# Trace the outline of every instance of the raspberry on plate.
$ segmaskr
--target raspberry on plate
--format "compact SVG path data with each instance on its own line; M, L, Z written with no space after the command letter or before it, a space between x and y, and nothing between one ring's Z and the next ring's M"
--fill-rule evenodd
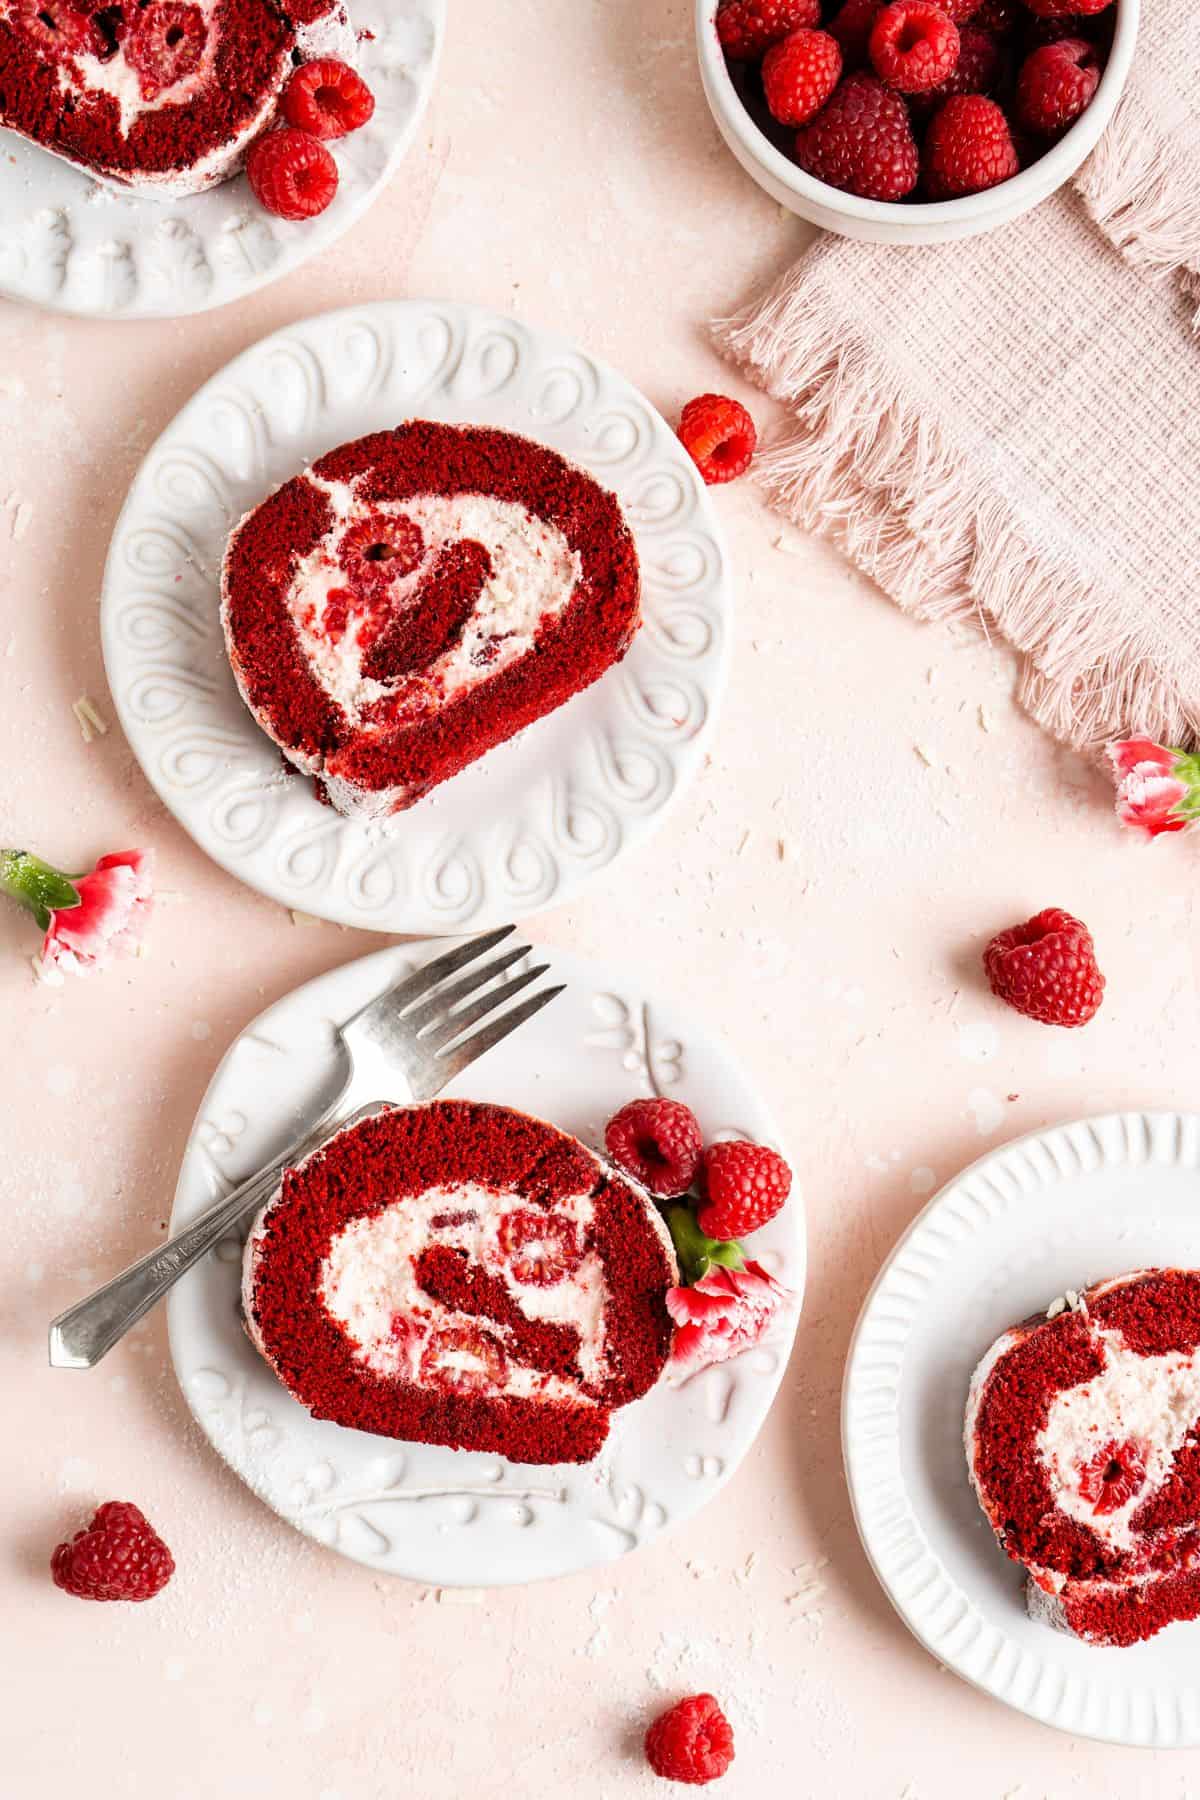
M845 78L821 113L798 131L795 142L795 160L808 174L840 190L866 198L899 201L916 186L919 170L918 153L907 109L901 97L870 74L852 74Z
M883 0L846 0L825 27L838 43L841 49L845 68L851 70L861 68L868 61L868 47L871 30L883 4Z
M288 220L306 219L321 213L332 201L338 185L337 167L329 151L309 133L292 127L285 127L259 138L251 147L246 159L246 173L255 196L267 211Z
M326 58L303 64L292 74L283 92L281 106L287 123L321 140L336 139L365 125L373 115L375 102L372 92L356 71L340 60Z
M793 1174L784 1159L770 1148L739 1140L716 1142L706 1150L700 1172L701 1203L696 1216L701 1231L715 1240L728 1241L747 1235L769 1222L782 1209L790 1192Z
M638 1099L625 1104L608 1122L605 1132L605 1147L615 1163L658 1197L675 1197L686 1192L697 1175L703 1151L703 1138L695 1115L684 1103L667 1099Z
M145 1601L157 1595L172 1577L175 1565L169 1549L135 1504L111 1501L99 1506L89 1525L55 1548L50 1564L55 1585L77 1597L99 1601Z
M683 409L677 435L695 463L706 485L717 485L740 477L749 466L757 443L757 433L751 416L741 404L724 396L707 394L691 400Z
M818 112L835 89L842 70L842 55L836 40L823 30L799 29L770 49L764 59L762 73L764 93L768 108L775 119L785 125L798 126L806 122Z
M943 8L926 0L895 0L884 6L873 24L869 40L869 56L878 75L888 85L904 93L921 93L950 78L959 59L960 41L958 29Z
M202 61L208 39L208 25L199 6L177 0L152 0L151 4L134 13L132 23L124 41L124 58L136 72L142 97L150 101L194 73Z
M996 102L977 93L952 96L933 117L926 136L923 158L923 176L926 193L931 200L945 200L983 191L1011 178L1019 171L1019 159L1005 114Z
M753 61L761 58L770 47L798 28L819 26L821 10L820 0L721 0L716 16L717 35L726 56L734 61Z
M1106 985L1097 965L1093 941L1085 925L1061 908L1050 908L993 938L984 951L984 965L993 993L1020 1012L1042 1022L1073 1028L1087 1023L1098 1011Z
M647 1760L656 1774L668 1780L691 1785L704 1785L723 1777L735 1756L732 1728L712 1694L700 1694L683 1699L655 1720L646 1733L645 1752Z
M1089 105L1098 86L1101 73L1094 46L1084 40L1068 38L1034 50L1021 67L1017 82L1015 104L1020 123L1038 134L1055 135L1073 123Z

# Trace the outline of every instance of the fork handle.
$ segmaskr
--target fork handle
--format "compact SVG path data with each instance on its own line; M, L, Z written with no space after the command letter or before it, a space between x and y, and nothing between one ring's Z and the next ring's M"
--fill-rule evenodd
M286 1169L304 1160L335 1132L378 1109L376 1104L350 1109L343 1094L319 1119L314 1127L265 1168L254 1175L161 1246L138 1259L103 1286L59 1315L49 1326L49 1361L55 1367L88 1368L95 1366L145 1313L158 1303L181 1276L216 1245L245 1215L260 1208L271 1196Z

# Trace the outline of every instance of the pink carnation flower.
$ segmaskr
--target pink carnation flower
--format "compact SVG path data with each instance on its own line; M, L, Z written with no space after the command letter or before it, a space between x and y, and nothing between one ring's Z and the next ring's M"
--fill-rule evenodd
M108 968L115 957L136 953L152 910L152 851L134 850L102 856L91 873L73 881L79 896L79 905L52 911L42 947L41 960L43 971L88 973Z
M673 1380L680 1381L708 1366L727 1361L760 1342L782 1307L791 1299L791 1293L758 1262L747 1260L741 1268L714 1266L693 1285L671 1288L666 1297L667 1308L676 1326L669 1369Z
M153 855L150 851L134 850L103 856L89 874L70 877L26 851L0 850L0 889L30 911L44 931L39 970L44 978L60 982L65 972L84 973L106 969L115 957L136 952L151 912Z
M1159 745L1146 738L1133 738L1108 745L1108 756L1117 785L1116 812L1122 823L1151 837L1162 833L1184 830L1200 813L1200 758Z

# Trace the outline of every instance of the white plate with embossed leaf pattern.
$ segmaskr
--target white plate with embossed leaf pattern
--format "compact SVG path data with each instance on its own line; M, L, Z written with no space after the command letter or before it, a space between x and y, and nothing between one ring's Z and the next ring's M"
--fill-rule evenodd
M1092 1646L1027 1617L1022 1570L1000 1550L970 1486L963 1447L964 1410L971 1373L999 1333L1051 1305L1061 1295L1112 1275L1154 1266L1200 1267L1200 1114L1134 1112L1080 1121L1029 1135L994 1151L964 1171L927 1205L888 1258L865 1303L849 1352L843 1398L843 1447L856 1522L876 1574L907 1626L940 1663L1004 1703L1056 1729L1121 1744L1165 1748L1200 1745L1200 1622L1172 1625L1145 1643L1122 1649Z
M201 194L170 201L124 192L10 131L0 134L0 295L56 310L95 317L128 319L190 315L230 303L288 274L327 248L361 218L393 175L411 143L431 93L446 22L446 0L348 0L349 18L360 36L359 67L376 100L369 124L331 146L340 171L337 195L324 213L308 221L289 222L270 215L256 202L243 174Z
M613 1560L696 1512L714 1496L750 1449L779 1387L794 1334L805 1277L804 1203L797 1182L784 1211L752 1240L754 1254L794 1292L795 1300L758 1347L675 1388L661 1382L647 1397L618 1412L598 1461L586 1466L521 1467L496 1456L393 1441L315 1420L289 1395L248 1342L239 1319L241 1241L230 1237L171 1293L168 1322L172 1360L187 1402L210 1442L259 1496L299 1530L374 1570L443 1585L503 1585L561 1575ZM449 1095L511 1105L542 1117L600 1148L606 1118L632 1096L663 1092L694 1107L707 1136L742 1135L781 1146L772 1120L748 1076L714 1036L641 986L636 972L600 968L563 952L538 950L566 992L446 1090ZM332 1027L405 971L444 949L444 940L380 951L311 981L264 1012L234 1041L211 1082L185 1150L171 1223L175 1231L273 1155L317 1107L335 1072Z
M727 558L716 513L693 464L661 417L623 378L564 341L497 314L451 303L387 302L346 309L288 327L249 349L197 393L154 446L136 478L114 534L104 578L102 632L109 683L127 735L151 783L193 838L231 873L286 905L352 926L418 934L480 929L562 901L653 830L701 762L724 686L732 600ZM228 534L241 516L318 455L346 441L416 416L499 427L541 439L617 494L636 538L643 581L643 623L625 660L565 705L469 767L382 828L342 817L316 800L309 781L283 773L279 751L254 723L233 685L219 622L219 574Z

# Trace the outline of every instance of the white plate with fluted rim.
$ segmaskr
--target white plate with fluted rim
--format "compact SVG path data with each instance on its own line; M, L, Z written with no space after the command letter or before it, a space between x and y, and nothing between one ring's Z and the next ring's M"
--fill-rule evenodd
M484 309L412 300L357 306L292 325L250 348L197 392L153 447L133 483L114 535L103 580L102 633L108 679L126 734L150 782L194 839L228 871L283 904L352 926L419 935L478 929L562 902L655 828L702 760L725 681L732 597L721 528L700 477L672 431L628 381L565 341ZM500 427L543 440L617 493L636 539L643 584L643 623L626 658L592 686L382 826L344 818L317 800L309 780L286 774L279 751L259 729L236 693L219 621L219 574L229 532L241 516L323 451L411 417Z
M843 1397L843 1449L856 1522L874 1571L906 1625L939 1662L992 1696L1043 1723L1074 1734L1132 1746L1167 1748L1200 1745L1200 1622L1173 1624L1146 1643L1123 1649L1087 1645L1026 1616L1022 1569L1002 1553L970 1487L963 1445L963 1414L972 1370L1001 1331L1049 1306L1058 1296L1114 1274L1155 1266L1200 1267L1200 1114L1125 1113L1071 1123L1023 1137L975 1162L931 1200L890 1255L867 1298L850 1347Z
M169 1349L187 1403L213 1446L262 1499L299 1530L377 1571L444 1585L507 1585L560 1575L614 1560L694 1513L714 1496L750 1449L779 1387L795 1331L805 1278L804 1211L798 1181L783 1212L751 1240L752 1251L797 1297L758 1347L675 1388L661 1382L647 1397L615 1413L609 1439L596 1462L583 1466L522 1467L497 1456L400 1442L314 1420L286 1391L246 1338L239 1317L241 1242L231 1237L172 1291L169 1304ZM709 1031L639 985L637 976L555 951L537 951L567 991L447 1089L447 1095L504 1104L534 1113L600 1149L605 1120L630 1097L662 1092L693 1106L708 1137L743 1135L781 1147L772 1119L747 1074ZM279 1151L335 1078L332 1028L405 971L446 948L443 939L374 953L317 978L266 1010L237 1037L214 1074L186 1147L171 1222L175 1231Z
M374 116L363 128L330 146L339 168L339 190L324 214L294 223L270 215L257 203L243 174L201 194L169 201L121 191L10 131L0 131L0 295L71 314L124 319L181 316L225 305L282 277L327 248L362 216L394 173L412 140L431 93L446 22L446 0L348 0L348 12L360 38L359 67L376 100Z

